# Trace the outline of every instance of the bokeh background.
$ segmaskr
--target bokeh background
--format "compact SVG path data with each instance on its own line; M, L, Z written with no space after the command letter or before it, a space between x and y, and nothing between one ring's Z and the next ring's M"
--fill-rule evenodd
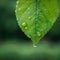
M54 25L50 31L43 37L39 43L36 48L34 48L32 42L21 30L18 25L15 14L15 9L16 1L18 0L0 0L0 60L60 60L60 16L58 16L58 17L55 24Z

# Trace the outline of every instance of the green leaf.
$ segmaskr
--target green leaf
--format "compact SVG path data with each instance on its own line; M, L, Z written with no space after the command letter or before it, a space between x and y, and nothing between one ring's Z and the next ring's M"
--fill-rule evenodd
M57 0L18 0L16 6L16 11L15 9L17 19L19 26L26 35L30 38L31 38L32 42L35 44L37 44L42 37L50 30L57 18L59 14L58 7L58 5Z
M59 12L60 14L60 0L56 0L58 1Z

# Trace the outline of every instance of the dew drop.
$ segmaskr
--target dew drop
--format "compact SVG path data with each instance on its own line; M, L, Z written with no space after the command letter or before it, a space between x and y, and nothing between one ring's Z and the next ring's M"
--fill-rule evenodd
M39 36L41 36L40 32L37 32L37 36L41 37Z
M17 5L19 2L20 1L17 1Z
M26 30L29 28L25 27L25 31Z
M37 47L34 43L33 46L33 47Z
M28 18L31 19L30 15Z
M22 26L26 26L26 23L24 22L23 21Z
M21 8L18 9L21 10Z

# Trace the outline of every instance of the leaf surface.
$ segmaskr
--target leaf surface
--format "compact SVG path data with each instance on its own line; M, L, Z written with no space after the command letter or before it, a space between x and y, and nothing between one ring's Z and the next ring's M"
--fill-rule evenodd
M59 14L60 12L60 0L57 0L58 2Z
M50 30L57 18L59 14L58 9L58 5L57 0L18 0L16 6L16 11L15 9L17 19L19 26L26 35L30 38L31 38L32 42L35 44L37 44L44 35Z

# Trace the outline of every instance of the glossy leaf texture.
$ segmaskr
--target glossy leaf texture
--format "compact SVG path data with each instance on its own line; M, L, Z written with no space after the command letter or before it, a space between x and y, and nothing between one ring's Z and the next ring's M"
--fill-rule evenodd
M19 26L26 35L30 38L31 38L31 39L33 43L33 44L37 44L46 33L50 30L57 18L59 14L58 7L58 5L57 0L18 0L16 4L16 8L15 13L16 11L16 16L18 23Z

